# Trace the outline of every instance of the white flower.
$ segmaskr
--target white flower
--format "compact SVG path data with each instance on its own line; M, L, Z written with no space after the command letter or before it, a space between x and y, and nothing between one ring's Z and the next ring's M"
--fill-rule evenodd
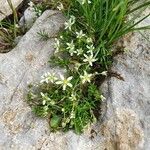
M70 23L71 21L73 25L75 22L75 16L71 15L70 18Z
M100 73L101 75L106 76L107 76L107 71L102 71L104 72Z
M81 65L80 63L75 63L75 68L74 66L75 70L79 71L78 70Z
M66 123L69 123L70 122L70 118L66 118Z
M87 38L86 41L88 43L93 43L92 38Z
M63 11L64 7L62 3L59 3L58 7L57 5L57 9L61 11L62 9Z
M85 59L82 61L87 62L88 62L90 66L93 66L93 62L97 61L98 60L94 58L93 54L92 52L90 56L89 56L85 54L84 55Z
M51 100L50 103L51 105L55 105L56 104L54 100Z
M84 49L80 48L78 49L77 50L77 55L79 55L83 54L83 50Z
M47 96L48 95L43 93L43 92L40 93L42 97L43 102L42 100L42 104L45 105L47 101L51 101L51 99Z
M80 39L85 36L85 33L84 35L82 30L79 31L81 32L76 32L77 38Z
M44 82L49 83L49 82L53 83L57 80L57 76L56 78L55 73L51 72L53 73L48 73L50 72L46 73L44 75L43 74L41 78L43 79L39 82L43 83Z
M73 41L72 39L71 43L67 43L67 46L69 46L65 49L68 49L71 56L73 56L74 53L78 53L75 51L75 46L73 42Z
M61 34L60 39L63 39L63 36Z
M77 100L76 95L72 93L71 95L72 96L68 98L72 101L73 101Z
M91 2L90 0L80 0L81 4L84 5L87 1L89 5Z
M60 48L60 41L56 38L55 37L55 42L54 47L56 50L56 52L58 52Z
M72 49L69 50L70 56L73 56L74 53L78 53L74 50Z
M66 122L62 122L62 126L63 128L66 127Z
M96 48L92 45L88 46L90 45L88 45L86 46L88 50L87 53L93 53L93 50Z
M74 42L73 44L73 40L72 39L71 43L67 43L67 47L68 45L67 49L70 49L68 50L73 49L75 48Z
M74 119L75 117L75 112L73 110L70 115L70 119Z
M61 112L65 112L65 109L64 108L60 109L63 111Z
M59 84L63 85L63 90L67 90L66 89L67 86L72 87L72 84L69 82L71 81L73 77L71 76L66 79L65 79L63 75L60 74L60 76L61 80L56 82L56 84Z
M82 81L83 85L85 82L89 82L90 84L91 80L92 74L88 74L85 70L84 73L84 75L80 75L80 77Z
M75 17L73 16L72 15L68 21L64 23L65 27L65 29L69 29L71 32L71 28L72 26L75 22Z
M15 26L14 24L15 28L19 28L19 24L15 24Z
M27 4L31 7L35 6L33 5L35 4L31 1Z
M106 98L102 95L100 96L102 101L106 100Z
M41 94L43 102L42 100L42 104L45 105L46 105L46 103L53 105L55 105L55 101L50 98L49 98L47 93L45 94L41 92L40 94Z

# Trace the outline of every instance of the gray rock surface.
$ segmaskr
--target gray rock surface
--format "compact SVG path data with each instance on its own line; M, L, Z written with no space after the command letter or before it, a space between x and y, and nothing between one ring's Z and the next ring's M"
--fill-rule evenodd
M118 72L124 77L125 81L122 81L115 78L112 78L106 81L102 86L104 94L108 100L103 104L104 108L103 122L93 126L98 135L94 134L94 139L90 139L90 128L85 131L85 133L79 136L70 131L67 133L51 133L48 124L48 120L36 118L31 112L30 108L25 101L25 97L27 90L27 84L31 82L35 82L40 80L40 77L44 72L53 70L48 65L49 56L53 54L53 46L54 38L47 41L41 41L37 33L38 32L44 29L51 36L55 35L63 25L64 19L62 15L55 11L45 11L41 17L39 17L32 27L22 38L16 47L8 53L4 54L0 54L0 131L0 150L39 150L37 149L46 150L122 150L150 150L150 71L149 65L150 57L149 51L150 44L139 34L135 34L125 42L126 48L130 51L126 54L117 56L114 61L113 70ZM57 67L56 71L60 71Z
M36 21L37 17L36 13L33 8L29 7L24 11L24 14L21 18L19 22L20 27L27 29L30 29L35 21Z
M0 21L6 17L7 16L11 14L12 12L12 11L7 1L8 0L0 0ZM21 4L23 0L11 0L14 8L16 8Z

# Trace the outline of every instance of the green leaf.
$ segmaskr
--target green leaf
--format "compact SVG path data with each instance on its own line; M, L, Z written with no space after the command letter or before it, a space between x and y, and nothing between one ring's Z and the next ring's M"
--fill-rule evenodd
M57 115L55 115L51 118L50 123L50 127L55 129L59 127L61 119L62 118Z

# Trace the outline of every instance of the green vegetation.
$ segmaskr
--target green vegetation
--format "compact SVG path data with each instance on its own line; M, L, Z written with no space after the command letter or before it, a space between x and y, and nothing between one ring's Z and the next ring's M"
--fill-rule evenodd
M50 38L47 32L44 31L46 30L39 30L41 31L37 32L38 35L41 40L46 41L49 39L50 39Z
M57 38L56 37L54 46L55 50L54 56L50 60L50 65L63 67L66 73L49 72L44 74L41 81L36 88L31 86L28 96L28 101L32 108L34 113L39 116L49 118L50 126L51 130L54 131L60 130L65 131L72 129L77 133L82 133L87 126L92 123L97 121L100 116L100 107L101 103L105 98L100 91L99 87L102 82L108 75L108 71L111 66L113 57L113 48L116 41L126 34L135 30L145 29L149 29L150 26L136 28L137 23L138 24L150 15L148 14L139 20L137 20L139 16L135 12L142 10L150 5L150 2L146 1L140 5L140 1L136 0L61 0L54 0L50 4L54 9L58 9L63 12L67 19L64 25L64 30L60 32ZM46 34L40 34L45 37Z
M7 18L1 21L0 22L0 52L5 52L9 51L9 49L14 47L16 44L15 40L17 36L20 36L18 35L22 34L21 28L19 27L18 22L18 17L16 9L14 8L12 3L11 0L7 0L8 3L13 13L13 19L11 19Z

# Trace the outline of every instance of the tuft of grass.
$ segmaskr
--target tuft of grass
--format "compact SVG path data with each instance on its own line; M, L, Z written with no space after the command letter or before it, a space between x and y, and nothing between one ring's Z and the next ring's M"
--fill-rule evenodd
M149 6L150 6L150 2L145 1L141 5L139 2L141 1L137 1L131 0L132 1L126 0L104 0L102 1L98 0L90 1L94 4L90 4L86 3L85 5L79 5L79 2L81 2L81 0L71 0L73 1L69 1L69 7L67 12L66 15L73 15L77 17L77 23L79 28L83 28L85 32L86 32L94 38L96 47L98 47L105 42L104 46L106 50L101 50L101 55L106 55L103 53L107 53L107 49L112 46L112 44L124 35L132 31L136 30L140 30L149 29L150 25L145 27L136 28L137 23L138 24L150 15L150 13L149 13L145 16L139 20L137 21L135 20L139 17L139 13L138 15L133 15L132 19L128 19L130 14L131 17L136 11L140 11L143 7L145 8Z
M49 34L44 30L39 30L41 31L37 32L38 35L41 40L46 41L49 39L50 39Z
M13 48L16 44L15 40L17 36L21 34L21 30L19 26L18 25L8 21L9 20L4 20L6 21L1 21L0 24L0 52L4 52L6 51L7 53L8 49Z
M15 42L16 37L21 33L21 30L18 25L18 17L16 9L14 8L11 0L7 0L7 1L9 5L11 10L12 10L13 14L13 20L11 20L7 19L7 18L1 21L0 22L0 52L8 52L9 50L9 48L13 48L14 47L16 43Z
M16 24L18 24L18 17L17 12L13 5L11 0L7 0L8 3L13 13L13 21L14 25L13 32L15 39L17 35L17 31Z
M139 16L135 13L149 6L150 6L150 2L146 1L141 4L139 0L84 0L52 0L51 6L62 11L67 19L64 25L64 30L60 32L57 38L56 37L54 46L55 50L54 56L49 61L51 65L58 66L63 68L68 72L59 75L55 72L48 72L43 75L41 81L36 88L34 87L30 88L28 95L28 101L31 106L34 113L39 116L49 118L50 127L52 131L56 131L60 130L64 131L73 130L80 135L88 125L94 123L99 119L101 111L100 105L105 99L99 88L104 79L110 76L109 72L113 59L113 51L115 43L127 33L138 30L149 29L150 26L140 27L135 26L141 22L150 15L150 13L137 20Z

